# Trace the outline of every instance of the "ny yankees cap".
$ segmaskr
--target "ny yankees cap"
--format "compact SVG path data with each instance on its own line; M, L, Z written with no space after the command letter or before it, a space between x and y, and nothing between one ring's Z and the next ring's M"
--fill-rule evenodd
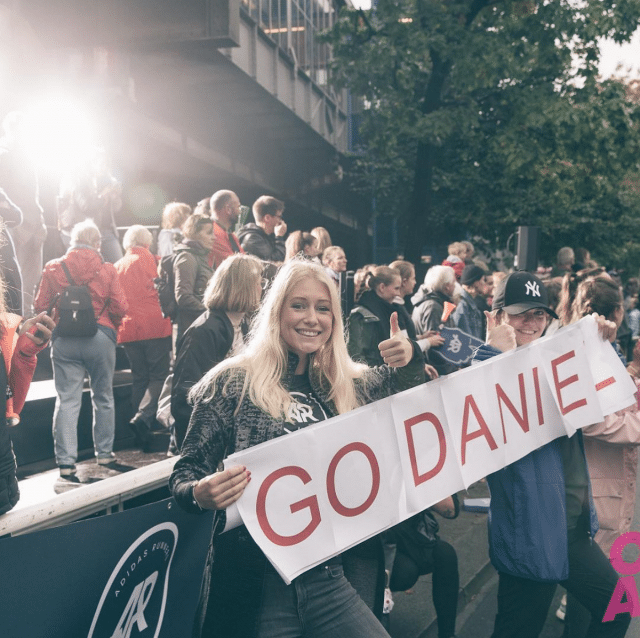
M510 314L519 314L534 308L541 308L553 317L558 318L554 310L549 307L547 291L541 280L533 274L523 271L517 271L509 275L500 281L492 302L492 310L503 309Z

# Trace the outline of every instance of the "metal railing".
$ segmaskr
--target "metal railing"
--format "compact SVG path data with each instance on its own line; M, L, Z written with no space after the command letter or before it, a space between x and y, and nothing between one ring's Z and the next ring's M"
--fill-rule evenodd
M55 494L54 486L59 477L58 469L20 481L21 498L16 507L0 517L0 536L24 534L74 522L99 512L111 513L123 510L126 502L137 497L166 486L174 464L179 457L171 457L131 471L93 483L77 487L60 494Z

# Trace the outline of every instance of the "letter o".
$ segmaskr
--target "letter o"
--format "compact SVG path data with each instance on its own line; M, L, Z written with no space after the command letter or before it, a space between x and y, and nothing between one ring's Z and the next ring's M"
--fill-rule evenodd
M610 561L613 567L618 573L628 575L633 575L640 572L640 556L632 563L628 563L623 559L622 554L625 547L629 544L634 544L640 548L640 532L626 532L617 538L612 545L610 552Z
M346 517L354 517L359 515L368 509L376 498L379 491L380 483L380 469L375 455L372 449L363 443L359 442L354 442L345 446L338 451L333 458L329 466L327 473L327 492L329 501L334 510L339 514ZM364 502L359 506L352 508L344 506L339 500L336 492L335 483L335 472L340 461L348 454L356 451L361 452L368 459L372 472L372 486L370 494Z

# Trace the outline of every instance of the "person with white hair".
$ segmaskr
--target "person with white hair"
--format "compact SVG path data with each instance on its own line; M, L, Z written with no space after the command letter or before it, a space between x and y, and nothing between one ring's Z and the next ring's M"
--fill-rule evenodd
M134 433L136 445L144 448L149 440L150 432L155 425L155 416L164 381L169 373L172 342L172 329L171 320L163 316L154 282L157 272L158 258L151 253L149 249L153 241L152 233L142 225L133 225L124 233L123 244L126 254L114 264L122 288L126 296L128 307L118 331L118 343L123 345L131 367L132 379L131 402L135 414L129 424Z
M191 394L195 404L181 454L170 479L170 488L180 507L191 513L214 510L214 530L224 529L225 509L241 496L250 479L250 469L242 466L216 471L225 456L297 430L424 382L423 361L418 345L403 336L392 318L391 337L378 345L385 364L374 368L354 362L348 355L337 289L322 267L305 260L291 259L280 269L261 304L243 353L220 362L195 386ZM370 539L380 549L378 558L357 553L361 545L308 571L286 585L248 533L243 525L222 534L214 531L206 567L194 636L220 635L229 638L250 638L258 636L347 636L351 638L384 638L389 636L361 597L370 593L371 603L378 602L381 613L383 588L382 549L379 539ZM357 593L344 574L355 582L356 577L351 566L366 586ZM374 592L380 583L379 600Z
M127 302L113 264L104 262L100 253L101 232L93 221L88 219L75 225L70 233L71 245L65 256L46 263L34 304L37 312L49 311L56 324L52 339L51 354L55 387L57 395L53 419L53 432L55 457L62 477L73 480L76 474L76 462L78 454L77 426L82 400L85 372L89 375L93 408L93 433L95 453L99 465L110 465L117 461L113 451L115 431L115 407L113 393L113 379L115 368L117 331L127 310ZM58 306L61 295L70 284L88 288L98 329L93 336L59 336L58 330L61 314Z
M191 208L188 204L180 202L171 202L165 206L162 213L161 228L158 234L157 241L157 253L160 257L172 254L175 246L182 240L182 235L181 228L183 224L192 212Z
M425 276L424 282L413 296L411 300L414 307L412 314L412 318L418 335L438 333L441 326L456 327L453 317L453 297L456 286L456 277L454 269L449 266L438 265L430 267ZM440 375L447 374L459 369L452 364L445 362L430 351L427 355L429 361L436 369ZM446 304L450 304L450 311L445 315Z

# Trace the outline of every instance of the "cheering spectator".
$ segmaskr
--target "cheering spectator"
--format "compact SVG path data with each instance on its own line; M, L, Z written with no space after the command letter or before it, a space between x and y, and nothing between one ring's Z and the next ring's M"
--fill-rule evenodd
M332 241L329 232L323 227L315 227L309 232L317 239L318 243L317 248L319 255L322 255L325 249L332 245Z
M592 616L589 636L623 637L630 622L628 614L617 614L612 622L601 623L619 578L608 559L592 539L597 530L597 516L592 506L591 489L582 442L580 430L571 437L560 437L487 477L491 493L489 520L489 549L491 560L499 575L498 606L493 638L524 636L535 638L541 633L558 582L590 610ZM514 272L502 281L493 300L493 312L487 314L487 343L476 351L475 360L482 361L536 341L543 335L549 316L557 316L548 305L546 290L541 280L527 272ZM615 339L616 324L596 315L601 338Z
M290 234L285 243L286 251L285 262L297 256L301 256L311 260L315 260L319 253L317 249L317 239L309 233L301 231L295 231Z
M456 325L464 332L482 341L485 337L485 320L483 312L479 307L478 300L485 297L488 292L487 273L477 265L472 264L465 267L461 277L462 290L460 300L453 314Z
M322 255L322 262L329 277L335 282L336 286L339 286L340 274L346 271L347 267L347 259L344 251L341 247L332 245L325 249Z
M183 242L176 247L173 264L175 287L175 297L177 305L177 343L191 323L206 309L202 301L205 289L213 271L208 262L208 258L214 242L213 221L209 215L193 213L183 224Z
M422 338L427 338L439 332L442 326L455 327L455 322L450 313L444 320L445 310L445 304L451 304L456 284L455 274L452 268L447 266L437 265L430 268L427 272L423 283L412 298L414 306L412 317L417 333ZM439 375L448 374L457 370L456 366L444 361L433 353L429 351L428 356L429 361L436 369ZM431 346L438 345L431 342Z
M463 271L468 250L466 245L462 242L454 242L448 246L448 256L441 264L453 268L455 274L456 280L460 281L461 276Z
M224 260L211 279L205 291L203 302L207 309L188 328L178 346L171 399L171 413L174 418L175 442L170 451L177 452L184 439L192 409L187 397L191 387L203 377L205 373L231 353L237 354L241 349L247 328L245 317L257 309L261 296L261 284L262 262L253 256L237 254Z
M636 498L636 483L638 460L638 446L640 442L640 414L637 401L631 406L608 416L602 422L583 428L584 447L593 493L593 499L598 518L599 527L595 539L605 555L609 556L612 545L619 536L629 531L633 520ZM606 274L580 282L574 302L573 321L578 321L583 317L596 313L606 318L619 326L624 314L620 289ZM590 615L574 596L568 595L565 621L570 638L586 638L589 626ZM637 386L640 384L640 368L635 360L627 367ZM640 357L639 351L635 356Z
M16 222L6 217L5 222L9 230L3 232L11 236L14 256L19 266L20 287L9 291L11 295L18 294L22 297L17 304L12 303L18 314L22 314L22 307L28 315L33 305L33 299L43 269L43 247L47 233L42 207L39 200L39 185L36 167L27 139L28 120L22 112L12 111L5 116L2 123L4 136L0 140L0 187L5 191L8 198L21 212L20 221ZM8 286L14 286L16 282L7 279Z
M18 482L16 475L17 466L10 435L10 428L19 424L20 420L19 415L25 401L31 380L37 364L36 354L48 344L54 325L53 320L44 312L24 322L20 316L7 312L4 301L4 280L0 274L0 348L2 352L0 359L2 386L0 390L0 515L6 513L16 505L20 496Z
M136 437L136 444L143 447L147 444L150 432L154 425L158 401L165 379L169 373L172 329L171 321L163 317L153 279L157 276L157 259L149 250L153 240L151 232L141 225L135 225L128 228L122 243L127 254L114 265L127 300L128 308L118 332L118 342L123 345L131 366L132 380L131 400L134 412L130 425Z
M383 363L377 344L390 337L389 327L391 315L396 311L392 304L395 298L399 295L401 287L401 275L397 270L384 266L378 266L373 271L368 273L366 280L367 289L360 297L357 304L352 310L348 319L348 348L350 356L355 360L361 361L372 367Z
M75 476L78 450L77 439L77 428L86 371L89 375L93 408L93 432L95 452L98 465L108 465L116 462L113 447L115 431L115 409L113 393L113 379L115 368L117 330L127 310L127 302L118 280L117 272L112 264L104 262L100 254L101 236L98 228L90 219L75 225L70 235L71 246L64 257L46 263L35 303L36 310L40 312L53 310L56 329L53 335L51 351L55 389L57 394L53 418L54 452L61 476L70 478ZM93 336L59 336L57 332L61 315L58 306L61 295L70 285L85 286L89 289L94 318L97 322L97 330Z
M250 479L250 470L242 466L216 471L228 452L237 452L339 414L424 381L422 357L416 345L400 335L396 323L391 329L392 338L380 343L381 355L387 364L374 369L352 362L347 353L337 290L322 268L303 260L290 260L281 268L263 300L244 353L217 364L192 391L195 403L180 459L176 463L170 482L171 491L181 507L194 514L214 509L214 531L225 528L225 509L241 496ZM247 638L270 635L348 636L352 638L384 638L388 635L344 576L358 577L373 599L375 590L380 584L378 606L381 612L383 587L382 548L378 539L379 557L367 558L360 545L297 577L288 587L268 562L243 525L222 534L213 531L194 636L220 635L229 638ZM304 591L304 605L298 605L296 592Z
M181 227L191 213L191 207L186 203L173 202L164 207L162 215L162 228L158 234L157 243L157 254L161 257L171 255L174 249L182 240L182 234Z
M252 209L255 223L245 224L238 233L238 238L245 252L256 256L265 261L280 262L284 261L285 255L285 242L284 237L287 231L287 226L283 219L284 203L276 198L268 196L261 196L254 203Z
M229 190L219 190L210 197L210 213L213 221L214 241L208 260L210 266L215 269L227 258L235 254L244 252L233 230L237 223L241 212L241 204L237 194Z

